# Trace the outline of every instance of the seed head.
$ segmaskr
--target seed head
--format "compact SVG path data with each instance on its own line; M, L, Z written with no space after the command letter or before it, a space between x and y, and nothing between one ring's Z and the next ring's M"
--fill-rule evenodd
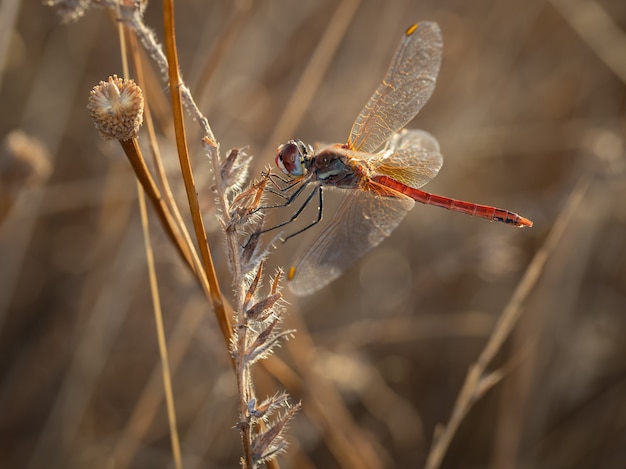
M106 82L102 81L91 90L87 108L100 135L105 139L129 140L137 135L138 130L143 121L143 95L140 89L133 80L123 80L114 75Z

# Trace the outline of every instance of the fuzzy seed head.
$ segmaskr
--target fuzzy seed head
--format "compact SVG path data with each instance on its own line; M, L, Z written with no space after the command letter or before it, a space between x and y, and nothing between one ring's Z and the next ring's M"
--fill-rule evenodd
M133 80L123 80L114 75L106 82L102 81L91 90L87 108L98 131L104 139L130 140L135 137L143 121L143 93Z

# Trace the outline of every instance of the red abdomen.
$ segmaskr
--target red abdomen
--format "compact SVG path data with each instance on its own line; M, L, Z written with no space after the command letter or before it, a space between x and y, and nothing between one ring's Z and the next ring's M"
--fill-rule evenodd
M533 226L533 222L513 212L490 206L473 203L436 195L407 186L387 176L378 175L372 178L372 180L403 194L420 203L436 206L470 215L514 225L520 227L529 226Z

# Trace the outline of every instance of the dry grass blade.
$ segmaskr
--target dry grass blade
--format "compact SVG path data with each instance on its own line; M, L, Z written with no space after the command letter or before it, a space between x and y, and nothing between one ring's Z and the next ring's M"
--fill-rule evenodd
M125 152L143 188L151 200L156 211L166 232L191 270L195 273L195 268L191 253L188 246L184 241L176 228L176 223L158 188L147 167L136 139L120 141L121 145Z
M180 164L197 241L207 278L211 289L210 296L211 302L221 328L227 346L232 338L232 330L216 275L215 269L207 241L207 237L199 207L196 189L187 146L180 88L182 84L180 78L175 39L174 14L173 1L167 0L163 2L163 15L166 51L168 59L169 87L171 95L177 146Z
M589 186L588 178L582 178L571 193L568 201L554 225L543 245L533 258L517 288L498 321L493 332L478 359L470 368L452 411L452 415L446 426L436 433L426 464L426 469L436 469L440 467L446 452L458 427L476 400L484 394L485 373L489 364L493 359L517 322L522 312L522 305L540 278L547 260L565 231L579 206ZM492 383L499 380L495 379Z
M118 438L108 460L108 464L113 465L118 469L124 469L130 466L143 438L153 424L160 408L164 395L162 365L156 364L139 397L134 408ZM168 361L171 375L175 375L191 345L191 336L190 331L194 330L201 324L203 316L198 309L188 305L179 316L176 324L170 335Z
M164 392L166 400L170 439L175 469L182 469L182 462L180 444L174 400L167 345L164 328L160 294L151 239L149 229L149 223L145 196L141 184L138 180L136 185L141 222L148 272L153 311L157 334ZM120 38L122 60L125 80L130 80L125 29L123 25L118 23L118 34ZM150 174L145 167L145 163L139 153L135 138L131 139L136 144L132 147L138 151L134 156L144 163L143 167L146 171L145 175L151 180ZM133 42L133 55L137 57L137 44ZM180 230L180 225L175 227ZM143 112L140 118L143 119ZM165 209L169 207L164 205Z
M170 437L174 462L176 469L182 469L181 452L175 413L171 377L167 347L163 323L161 304L152 248L149 231L149 227L145 201L140 183L136 185L139 193L139 201L146 254L147 259L153 305L159 348L167 408L168 419L170 427Z

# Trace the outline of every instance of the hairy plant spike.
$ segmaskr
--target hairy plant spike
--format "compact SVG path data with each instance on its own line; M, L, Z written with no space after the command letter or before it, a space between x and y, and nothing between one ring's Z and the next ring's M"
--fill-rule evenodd
M232 175L233 168L241 150L237 148L232 148L229 152L227 156L222 162L220 166L220 175L226 184L228 180Z
M246 293L243 304L243 307L246 308L248 304L251 300L255 293L263 273L265 261L263 259L258 267L257 272Z
M270 416L273 412L279 408L289 406L288 395L284 392L268 397L262 402L257 404L256 399L251 407L249 404L249 411L252 416L258 419L264 419Z
M282 297L282 293L276 293L258 302L248 309L246 312L247 317L259 321L263 321L262 316L276 304Z
M232 148L220 166L220 173L223 184L228 194L240 191L248 178L249 166L253 156L247 154L244 150L244 148Z
M279 320L278 318L275 318L267 324L264 328L257 336L255 340L248 349L253 350L258 348L264 345L270 337Z
M246 350L246 359L247 363L252 364L258 360L266 357L272 351L273 347L277 345L281 339L285 338L295 333L295 330L287 330L274 334L269 334L261 340L256 340L254 345L250 347Z
M255 437L252 443L253 460L256 465L274 456L279 452L284 450L287 444L282 435L286 427L300 407L299 403L289 409L281 416L266 430Z
M248 268L257 264L256 259L258 259L257 249L260 238L259 234L254 234L250 236L247 243L243 247L241 254L242 263L247 267L249 267L245 269L248 270Z

